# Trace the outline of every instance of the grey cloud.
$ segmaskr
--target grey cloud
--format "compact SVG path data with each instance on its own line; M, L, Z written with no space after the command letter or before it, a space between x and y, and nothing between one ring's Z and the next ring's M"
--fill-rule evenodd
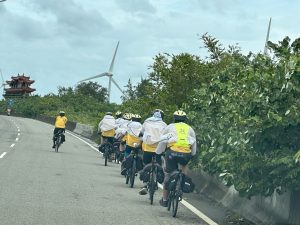
M46 1L34 0L38 10L40 10L48 12L55 17L56 21L58 25L58 32L67 32L79 34L82 33L83 35L87 33L95 35L95 34L99 34L111 29L112 28L109 22L102 16L100 12L95 9L93 10L88 10L88 11L81 6L77 4L71 0L60 0L58 4L58 1L54 0L48 0Z
M126 0L128 1L120 0L115 0L115 2L124 10L133 13L141 13L139 12L148 13L155 13L156 11L155 7L151 4L149 0Z

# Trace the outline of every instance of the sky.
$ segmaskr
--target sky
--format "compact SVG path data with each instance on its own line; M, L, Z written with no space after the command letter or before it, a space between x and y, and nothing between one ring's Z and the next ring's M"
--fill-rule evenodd
M293 40L300 37L300 0L253 0L249 1L241 0L103 0L99 1L91 0L7 0L0 3L0 66L5 80L9 80L11 76L24 73L36 81L32 86L36 90L35 94L44 95L50 93L57 93L58 86L69 87L75 87L78 81L108 71L112 57L118 41L120 42L114 65L113 77L122 88L131 80L134 85L147 76L154 57L160 53L178 54L183 52L205 57L206 52L199 37L206 32L219 40L225 46L238 43L244 53L253 52L263 52L269 19L272 16L272 24L270 34L270 41L277 42L288 36ZM121 93L112 83L111 102L121 103ZM108 87L108 77L103 77L91 80L100 84L104 87Z

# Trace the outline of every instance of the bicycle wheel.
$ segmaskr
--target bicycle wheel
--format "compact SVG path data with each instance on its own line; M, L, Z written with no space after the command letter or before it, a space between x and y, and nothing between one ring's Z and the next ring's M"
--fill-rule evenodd
M167 209L169 212L171 208L171 204L173 200L173 191L170 191L169 193L168 200L168 204Z
M149 189L150 203L152 206L153 202L154 195L156 188L156 175L155 170L154 168L151 174L149 185Z
M108 156L109 158L109 152L107 151L109 151L107 146L105 146L104 156L105 160L105 166L107 166Z
M131 175L131 169L128 169L126 173L126 184L130 183L129 182L129 179Z
M133 188L134 184L135 177L136 167L136 159L134 159L132 163L131 173L130 180L130 187Z
M58 152L58 148L60 147L61 140L61 136L59 135L56 140L55 147L55 152Z
M172 216L175 217L176 217L177 212L178 208L179 199L180 197L176 191L172 202Z

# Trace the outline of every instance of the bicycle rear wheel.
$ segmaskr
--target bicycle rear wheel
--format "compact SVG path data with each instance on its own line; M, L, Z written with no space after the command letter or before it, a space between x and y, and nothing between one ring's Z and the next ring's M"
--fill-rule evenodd
M178 193L176 193L173 199L172 204L172 216L175 217L176 217L176 216L178 209L178 205L180 197Z
M62 137L58 136L55 144L55 152L58 152L58 150L60 146L61 140L61 138Z
M105 148L104 154L105 162L105 166L107 166L108 156L109 155L107 145Z
M131 169L128 169L126 173L126 184L130 183L129 182L129 179L131 175Z
M155 172L154 170L151 174L149 186L149 190L150 202L151 206L153 204L154 192L155 194L156 186Z
M171 207L171 204L173 200L173 191L171 191L170 193L169 191L168 202L167 210L170 211Z
M136 159L134 159L132 163L131 173L130 180L130 187L133 188L135 179L136 165Z

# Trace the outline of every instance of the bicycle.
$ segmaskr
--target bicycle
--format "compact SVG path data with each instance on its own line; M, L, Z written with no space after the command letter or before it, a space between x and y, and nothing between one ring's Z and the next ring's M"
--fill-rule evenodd
M105 166L107 166L108 159L109 161L111 157L111 153L113 152L113 147L111 143L110 142L106 142L102 144L100 148L104 149L103 150L103 154L105 161Z
M168 202L168 206L167 208L169 212L172 206L172 216L175 218L178 210L178 204L182 199L183 193L182 189L182 185L184 177L184 175L182 172L182 170L178 170L173 178L174 179L169 182L173 182L173 183L169 185L173 187L170 191L169 189Z
M56 138L55 143L55 152L58 152L58 150L62 142L62 138L63 132L62 130L59 130L57 134L56 133L55 137L56 135L55 140Z
M149 194L150 203L151 205L153 204L153 200L154 194L158 187L157 182L157 172L158 174L156 162L156 157L154 154L152 157L150 173L150 178L148 182L147 183L147 187Z
M129 184L130 187L133 188L135 179L135 175L136 177L137 175L138 170L137 165L139 158L138 154L140 150L140 146L137 146L133 148L130 155L126 160L129 160L130 157L132 157L132 160L130 168L127 169L126 174L126 184L130 183Z

